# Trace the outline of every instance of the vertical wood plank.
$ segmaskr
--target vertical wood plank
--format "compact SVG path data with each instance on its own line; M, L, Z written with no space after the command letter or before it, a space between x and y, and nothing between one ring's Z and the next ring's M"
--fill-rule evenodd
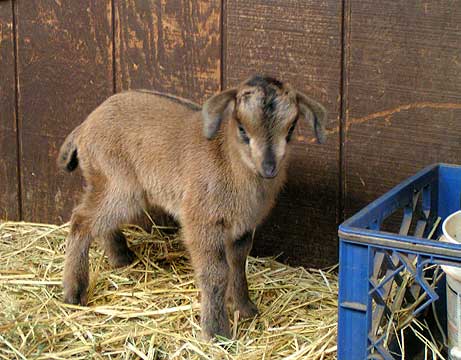
M220 21L221 1L187 0L130 0L116 2L116 27L117 91L135 88L147 88L171 93L201 102L208 96L216 92L220 87L221 50L220 31Z
M15 77L13 20L12 1L2 1L0 4L0 62L1 66L0 77L0 183L0 220L19 220L20 215L19 204L19 183L17 161L18 161L17 136L15 109Z
M110 0L98 1L85 0L79 1L52 1L17 1L18 71L19 82L18 93L18 108L21 127L23 190L23 211L25 220L52 222L67 221L71 210L81 189L81 179L77 173L70 175L58 171L55 160L60 146L66 135L77 125L100 103L112 93L113 85L112 62L112 16Z
M346 124L346 215L349 216L365 205L426 165L436 162L461 163L461 28L461 9L459 2L446 0L437 2L413 0L385 1L371 0L359 1L351 0L351 19L348 67L348 104Z
M322 146L314 144L312 132L307 124L301 122L297 129L296 140L289 170L289 182L269 220L258 232L255 241L255 251L262 255L275 255L283 252L282 258L293 264L302 264L310 266L323 266L337 262L337 230L339 194L339 137L341 54L341 1L274 0L269 2L262 0L229 0L226 5L225 18L225 61L224 79L226 86L233 86L255 72L273 75L292 84L326 105L329 112L328 128L330 133L327 144Z
M221 85L221 0L188 0L115 0L115 69L116 91L120 91L137 88L153 89L178 95L202 103L205 99L219 90ZM172 225L173 220L164 214L154 211L151 215L157 224ZM152 222L145 218L140 220L148 227Z

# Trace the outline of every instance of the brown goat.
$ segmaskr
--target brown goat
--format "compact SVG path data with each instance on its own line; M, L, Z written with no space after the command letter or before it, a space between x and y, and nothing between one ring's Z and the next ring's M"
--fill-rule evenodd
M89 270L88 251L92 239L99 238L111 264L117 267L130 264L135 257L119 227L137 218L144 209L159 207L175 217L181 223L183 240L189 252L201 292L201 325L205 338L211 338L215 335L230 336L229 322L225 304L227 297L244 318L257 315L257 308L249 297L244 263L252 246L251 232L268 215L286 178L288 145L298 118L307 119L312 125L319 143L324 141L324 122L327 114L322 106L288 85L269 77L254 76L236 87L217 94L206 101L201 112L199 106L187 100L165 94L147 91L130 91L112 96L90 114L88 118L69 135L62 146L58 160L58 165L72 172L79 164L87 183L82 201L73 211L70 232L67 238L64 274L64 300L69 303L85 305L87 301Z

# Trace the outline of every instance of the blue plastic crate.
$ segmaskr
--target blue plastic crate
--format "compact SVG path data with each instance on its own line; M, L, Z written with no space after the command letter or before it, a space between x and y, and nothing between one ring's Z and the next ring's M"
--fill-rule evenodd
M339 227L340 249L338 346L338 360L387 359L397 358L389 345L398 336L391 336L399 326L405 327L405 320L409 322L439 298L440 291L436 291L436 283L443 275L429 277L434 271L434 265L446 264L461 266L461 246L444 243L426 238L434 228L438 217L443 221L447 216L461 208L461 166L437 164L424 169L400 184L346 221ZM441 221L432 239L437 239L441 232Z

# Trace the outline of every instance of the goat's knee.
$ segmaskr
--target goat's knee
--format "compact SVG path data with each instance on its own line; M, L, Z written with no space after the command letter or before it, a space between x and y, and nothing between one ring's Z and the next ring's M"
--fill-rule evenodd
M71 228L66 240L66 250L63 279L64 299L66 303L86 305L87 301L87 294L89 282L89 248L91 241L91 231L89 225L88 219L83 216L78 214L74 214L71 221Z

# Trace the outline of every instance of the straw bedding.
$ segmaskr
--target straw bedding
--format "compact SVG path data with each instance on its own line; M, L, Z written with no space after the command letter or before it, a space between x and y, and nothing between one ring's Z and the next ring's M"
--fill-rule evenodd
M230 314L234 339L222 339L212 344L201 341L199 323L199 293L195 287L193 271L177 236L166 233L154 226L151 234L132 226L124 230L131 247L139 258L130 268L112 270L98 247L91 247L91 273L88 308L61 303L62 293L61 280L64 258L64 241L69 227L40 224L5 222L0 225L0 359L11 359L212 359L336 359L337 296L337 278L334 271L308 270L286 266L271 258L250 258L247 267L251 297L259 307L260 315L253 319L243 321L238 318L238 313Z

